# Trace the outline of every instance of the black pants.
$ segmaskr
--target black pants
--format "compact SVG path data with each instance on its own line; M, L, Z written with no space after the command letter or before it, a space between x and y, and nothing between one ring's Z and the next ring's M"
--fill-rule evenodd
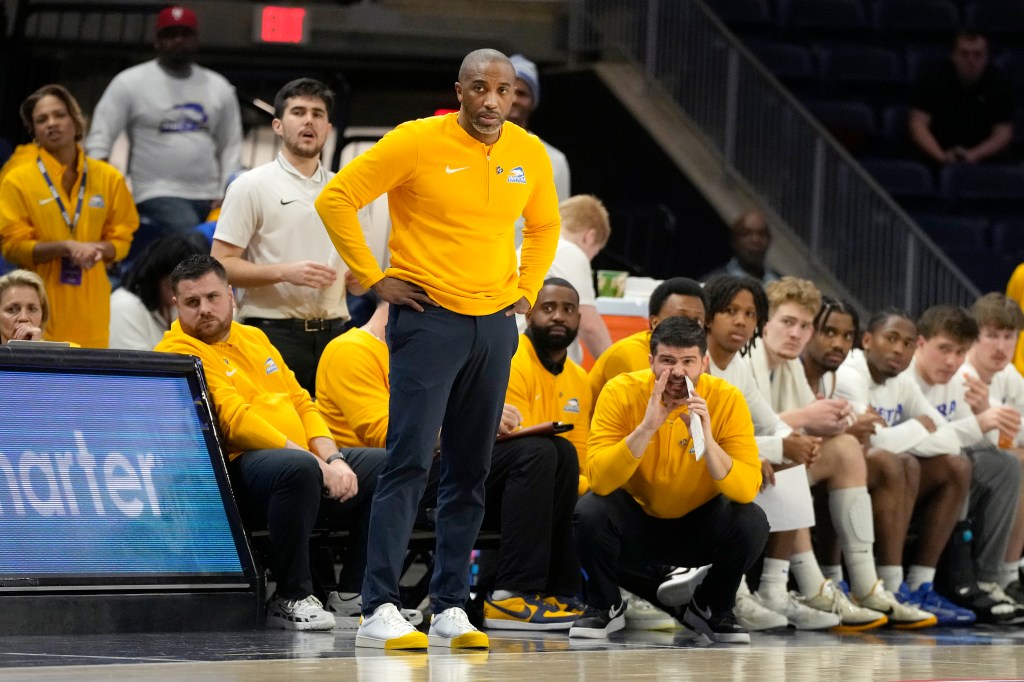
M577 499L579 468L576 450L568 440L557 436L520 438L495 444L492 455L491 470L486 481L486 508L483 527L498 529L501 535L497 571L494 588L510 591L554 595L576 595L580 587L580 567L572 537L572 517Z
M323 480L317 458L310 453L291 449L258 450L245 452L230 463L229 472L245 524L251 529L268 529L270 538L270 566L277 584L278 597L291 599L302 598L314 593L309 561L309 539L319 517L322 523L336 525L347 522L351 530L338 589L355 593L361 584L366 562L366 541L370 503L377 480L385 461L385 450L371 448L345 449L349 464L358 477L358 494L344 503L322 498Z
M731 609L742 577L764 549L770 528L763 511L756 504L739 504L720 495L682 517L674 519L660 519L648 515L629 493L620 489L606 496L587 493L577 502L574 518L577 548L587 579L587 604L606 610L620 601L617 572L620 565L654 562L683 567L695 567L711 564L711 568L693 599L716 614Z
M249 318L244 322L262 330L280 353L286 364L294 373L299 384L308 391L311 397L315 397L315 380L319 360L327 344L346 330L347 326L342 323L333 328L320 331L306 331L300 327L302 320L267 320L260 318ZM295 326L282 325L281 322L296 323Z

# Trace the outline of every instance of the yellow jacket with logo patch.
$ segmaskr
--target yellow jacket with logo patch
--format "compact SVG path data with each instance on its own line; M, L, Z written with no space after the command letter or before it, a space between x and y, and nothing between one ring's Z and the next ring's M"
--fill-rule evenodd
M525 296L532 304L555 254L560 226L557 197L550 160L541 140L512 123L504 123L499 140L489 147L473 138L459 125L456 113L403 123L341 169L316 200L316 207L340 254L364 287L370 287L386 275L417 284L442 306L457 313L478 316L496 313ZM382 272L366 242L355 212L386 192L393 229L389 238L390 268ZM520 216L525 218L521 263L517 268L513 226Z
M196 356L202 360L206 378L230 460L249 450L284 448L287 440L308 448L312 438L320 436L330 438L331 433L306 391L298 384L293 373L285 364L280 354L261 329L233 322L227 341L208 344L183 332L177 319L154 350Z
M86 348L104 348L108 346L111 289L104 262L82 272L81 285L61 284L61 258L39 263L34 263L32 253L37 242L76 240L84 242L110 241L114 247L116 261L126 256L139 220L136 208L122 175L112 166L100 160L88 158L87 186L83 198L82 212L73 235L66 223L33 157L11 168L0 186L0 241L3 257L21 267L35 271L44 281L50 305L50 319L45 332L45 339L74 342ZM60 180L66 168L43 148L37 147L38 153L70 217L75 213L85 157L84 151L79 145L78 162L78 179L69 196L64 190Z
M512 360L509 383L505 402L518 408L523 418L522 426L526 427L545 422L557 421L573 424L574 429L562 435L574 445L579 459L580 468L579 495L590 489L586 478L582 473L586 464L591 408L590 390L586 373L578 364L567 357L562 373L554 375L542 365L532 342L527 336L521 335L518 348Z
M614 343L603 353L599 356L588 375L592 393L593 402L596 403L599 395L604 386L613 378L621 374L631 372L650 367L650 343L651 331L647 330L633 334Z
M762 477L751 417L741 392L726 381L707 374L701 374L694 391L706 400L711 421L711 432L715 441L733 460L732 468L722 480L716 481L708 474L704 459L698 461L690 452L691 444L689 428L681 416L689 411L685 406L673 411L651 440L641 458L635 458L624 441L643 420L655 383L654 373L648 369L620 375L608 382L595 405L589 440L586 472L592 489L597 494L606 495L620 488L627 490L648 514L657 518L680 518L720 494L740 503L752 503L761 484Z

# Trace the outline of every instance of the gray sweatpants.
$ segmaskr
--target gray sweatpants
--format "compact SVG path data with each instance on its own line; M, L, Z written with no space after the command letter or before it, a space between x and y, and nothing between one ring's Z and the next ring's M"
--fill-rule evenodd
M1022 473L1017 457L988 443L984 443L964 449L965 454L971 459L973 466L969 503L969 515L973 520L973 553L978 581L998 582L1011 528L1015 519L1019 502Z

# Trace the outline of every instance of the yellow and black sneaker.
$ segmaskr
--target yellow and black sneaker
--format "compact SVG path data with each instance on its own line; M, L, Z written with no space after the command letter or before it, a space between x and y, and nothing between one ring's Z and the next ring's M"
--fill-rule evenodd
M509 598L497 600L490 596L485 600L483 612L485 628L494 629L531 630L568 630L579 615L564 611L535 595L514 594Z
M543 601L558 610L578 616L581 616L585 610L586 606L581 600L574 596L544 596Z

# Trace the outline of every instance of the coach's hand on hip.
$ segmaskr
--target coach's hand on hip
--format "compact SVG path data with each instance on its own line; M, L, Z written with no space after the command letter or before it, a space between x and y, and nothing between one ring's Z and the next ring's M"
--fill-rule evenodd
M438 305L422 288L406 281L391 277L385 277L371 286L379 298L393 305L404 305L410 307L418 312L423 312L424 309L421 304Z

